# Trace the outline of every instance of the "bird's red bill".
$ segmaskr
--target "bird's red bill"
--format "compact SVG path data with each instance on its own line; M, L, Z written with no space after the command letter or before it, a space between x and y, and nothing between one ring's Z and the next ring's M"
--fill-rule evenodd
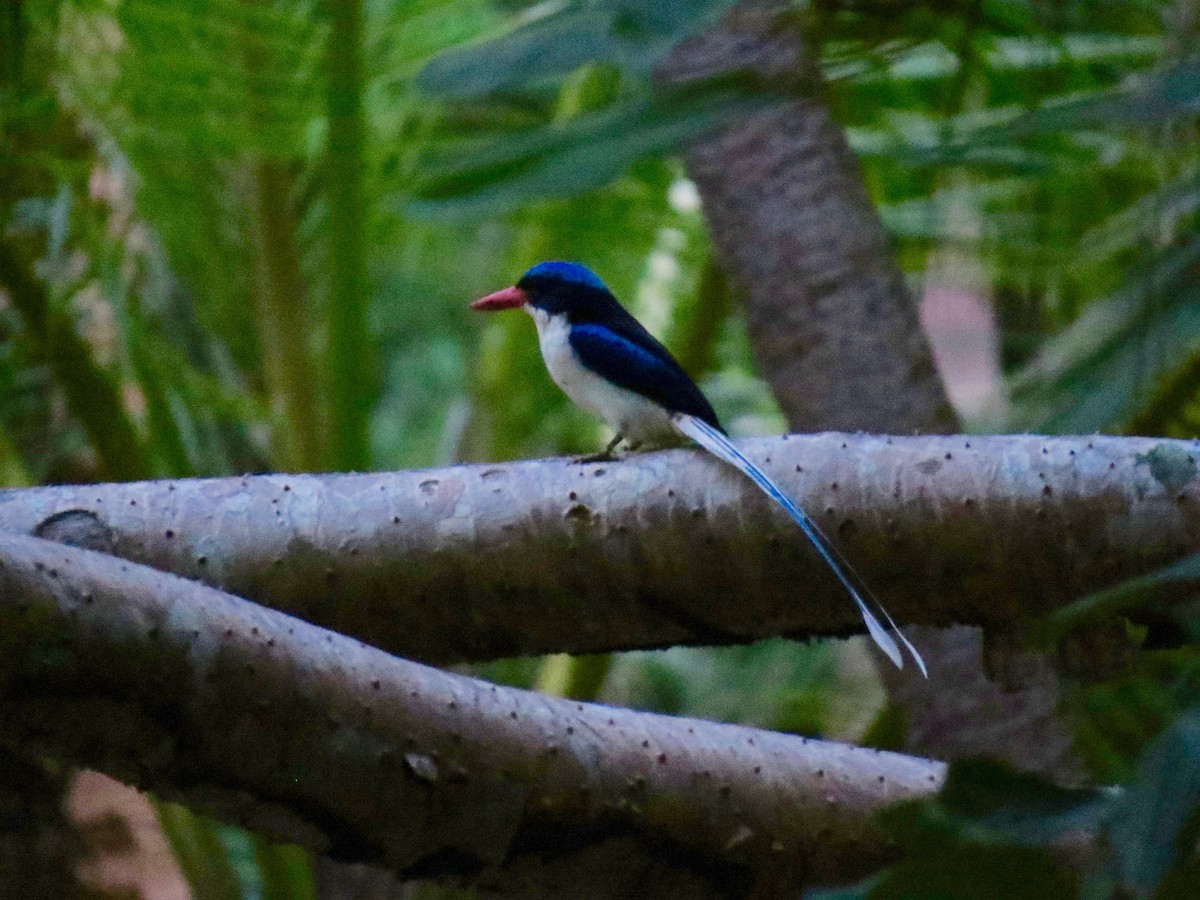
M512 286L485 296L471 303L471 308L478 311L496 311L515 308L522 306L527 302L528 298L525 292L516 286Z

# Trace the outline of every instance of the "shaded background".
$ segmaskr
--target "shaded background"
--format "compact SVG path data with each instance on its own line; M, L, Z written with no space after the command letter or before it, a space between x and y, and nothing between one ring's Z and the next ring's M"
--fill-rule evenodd
M738 295L713 255L697 190L685 175L678 148L731 117L781 100L780 91L737 76L677 90L654 85L653 72L670 46L714 23L729 0L605 0L525 4L511 0L8 0L0 14L0 477L6 485L262 472L385 469L594 451L607 436L548 381L526 317L472 318L467 301L515 281L527 266L550 257L580 260L593 267L698 380L733 435L780 433L784 419L755 370ZM834 114L845 129L916 296L951 398L970 430L1193 435L1200 430L1200 71L1198 3L989 0L939 4L824 0L797 4L780 20L818 49ZM878 678L858 640L807 645L778 641L742 648L628 654L572 673L563 661L516 660L478 668L485 676L637 706L882 745L895 744ZM160 804L155 810L101 778L46 770L45 797L69 791L69 818L83 833L56 843L60 870L112 895L214 897L313 896L316 883L306 856ZM1130 778L1139 749L1173 717L1197 664L1190 647L1168 649L1121 682L1072 689L1065 701L1084 756L1100 779Z

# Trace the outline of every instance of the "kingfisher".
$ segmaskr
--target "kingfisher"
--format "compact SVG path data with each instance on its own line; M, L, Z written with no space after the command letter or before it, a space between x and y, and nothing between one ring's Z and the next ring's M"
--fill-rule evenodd
M528 269L516 284L475 301L471 307L482 312L522 308L534 319L543 360L552 379L574 403L606 423L616 434L598 459L608 456L623 440L630 449L668 446L689 439L719 459L739 470L788 513L855 602L871 638L898 668L903 668L904 657L888 629L898 636L924 676L928 673L923 659L875 596L852 577L853 569L819 527L785 492L729 440L708 400L667 349L626 310L596 274L575 262L547 261ZM886 629L875 611L888 623Z

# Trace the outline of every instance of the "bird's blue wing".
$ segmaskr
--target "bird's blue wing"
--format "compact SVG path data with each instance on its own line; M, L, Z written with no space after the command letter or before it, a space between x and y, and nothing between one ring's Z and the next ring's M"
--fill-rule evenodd
M605 324L581 324L572 326L569 333L569 344L585 367L616 385L639 394L666 407L669 411L689 414L720 430L715 412L699 389L663 346L639 326L637 332L625 334Z

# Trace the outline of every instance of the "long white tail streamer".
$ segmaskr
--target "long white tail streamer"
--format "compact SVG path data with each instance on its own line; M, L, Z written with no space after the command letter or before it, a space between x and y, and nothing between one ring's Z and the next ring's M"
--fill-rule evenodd
M717 457L738 469L788 512L848 592L858 607L871 638L898 668L903 668L903 657L895 642L869 607L848 573L857 574L815 522L801 509L763 472L734 446L725 435L702 420L686 414L674 414L672 421L677 430ZM863 583L863 591L906 647L923 675L928 677L926 666L920 654L899 628L885 608Z

